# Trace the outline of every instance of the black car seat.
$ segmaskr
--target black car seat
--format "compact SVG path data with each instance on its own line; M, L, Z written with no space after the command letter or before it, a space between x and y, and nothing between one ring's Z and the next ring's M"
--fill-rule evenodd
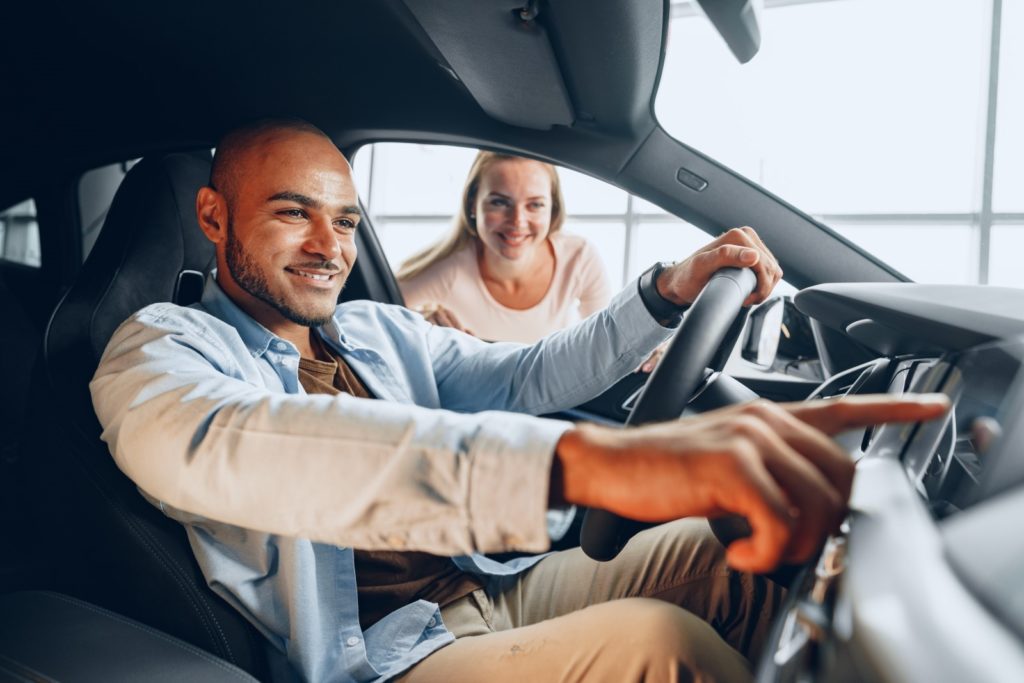
M283 659L245 619L207 587L191 552L183 529L144 500L133 484L117 469L100 434L87 387L101 354L115 328L133 312L153 302L171 301L186 305L199 299L204 277L213 266L214 250L197 225L194 207L197 189L209 182L210 155L173 154L142 160L129 171L113 199L103 230L75 282L57 306L43 337L44 378L37 424L47 438L45 477L47 530L58 573L56 589L148 624L216 655L264 680L289 677Z
M27 398L30 394L32 369L40 338L36 327L0 272L0 348L4 349L0 357L0 480L0 537L4 543L4 552L0 554L0 592L32 585L46 565L40 565L35 549L38 544L32 532L32 509L31 490L23 445L29 435L26 425Z

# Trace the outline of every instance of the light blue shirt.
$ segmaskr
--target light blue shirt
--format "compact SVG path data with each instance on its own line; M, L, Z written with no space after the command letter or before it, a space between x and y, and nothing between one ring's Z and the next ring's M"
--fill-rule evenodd
M94 404L114 459L153 504L183 524L207 583L252 622L308 681L381 681L397 675L452 640L436 604L420 600L395 611L364 632L360 628L352 548L417 550L452 556L463 570L489 576L518 573L538 558L499 563L476 552L547 549L545 516L554 446L569 424L530 416L558 412L590 399L638 366L670 332L650 318L633 285L612 300L608 308L531 346L508 343L488 344L451 329L433 326L405 308L362 301L342 304L320 332L379 400L304 394L297 375L299 355L294 345L272 334L237 307L210 278L201 303L188 308L162 303L138 311L114 333L91 385Z

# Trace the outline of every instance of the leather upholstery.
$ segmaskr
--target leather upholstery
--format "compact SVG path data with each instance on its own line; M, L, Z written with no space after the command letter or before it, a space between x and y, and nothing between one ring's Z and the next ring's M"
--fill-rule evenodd
M100 431L87 388L103 349L116 327L134 311L153 302L174 300L176 293L193 300L201 290L195 282L213 266L214 247L199 230L194 211L195 192L209 181L210 159L184 153L143 160L130 170L114 198L101 234L80 274L53 314L42 344L46 383L38 399L42 406L39 428L48 435L48 498L45 503L55 556L51 561L60 568L57 588L176 636L261 677L268 677L268 655L278 669L283 661L251 625L206 586L190 550L183 529L144 500L133 485L117 468L99 436Z
M33 550L35 542L31 535L32 520L31 516L32 488L30 484L30 469L27 465L25 455L27 397L30 392L33 364L39 345L40 336L15 295L8 287L0 274L0 363L0 535L3 540L3 550L0 554L0 592L29 584L38 578L40 568L36 563L37 558Z
M41 590L0 595L0 678L5 680L102 682L115 681L145 681L149 683L170 683L176 681L200 681L212 683L254 683L255 679L240 669L184 642L113 613L63 595Z

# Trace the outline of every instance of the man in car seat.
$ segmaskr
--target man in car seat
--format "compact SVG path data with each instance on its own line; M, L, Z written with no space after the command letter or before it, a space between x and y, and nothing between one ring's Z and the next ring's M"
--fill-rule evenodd
M482 342L399 307L361 301L335 305L356 257L354 235L361 216L349 166L329 137L303 121L263 121L228 133L218 145L210 182L195 200L199 224L216 247L217 268L197 305L154 304L136 313L113 334L91 386L95 408L116 463L163 512L184 524L207 582L283 650L302 677L310 681L741 680L751 677L749 659L763 645L780 590L752 572L809 559L843 514L853 466L826 433L886 419L923 419L943 411L941 402L883 398L782 407L760 402L661 425L623 430L530 417L577 406L631 371L672 332L652 315L652 300L683 306L693 300L714 271L725 266L753 267L760 282L749 303L764 300L782 274L773 257L750 228L730 231L690 258L665 270L644 292L634 282L598 314L533 346ZM545 510L571 504L602 508L639 520L671 522L638 534L616 560L602 564L587 559L579 549L500 563L476 553L546 550ZM754 535L722 549L702 519L671 520L724 513L745 515Z

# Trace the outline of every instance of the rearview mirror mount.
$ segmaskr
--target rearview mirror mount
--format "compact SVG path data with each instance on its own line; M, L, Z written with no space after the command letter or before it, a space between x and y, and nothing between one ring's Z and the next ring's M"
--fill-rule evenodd
M756 55L760 48L761 38L759 18L763 0L697 0L698 5L725 41L729 48L740 63L746 63Z

